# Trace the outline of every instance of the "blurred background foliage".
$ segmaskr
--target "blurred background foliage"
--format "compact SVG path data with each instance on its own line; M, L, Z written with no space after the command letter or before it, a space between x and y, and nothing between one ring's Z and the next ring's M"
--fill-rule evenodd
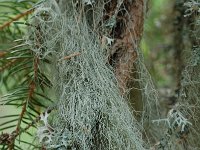
M141 44L142 49L145 57L146 65L152 76L155 83L158 88L169 88L169 86L173 85L173 60L173 48L172 44L173 40L172 36L173 36L172 30L173 28L173 9L174 1L172 0L151 0L149 3L149 8L147 13L144 27L144 31L143 38Z
M38 0L1 0L0 3L0 91L1 101L0 103L5 105L0 106L0 134L3 130L4 133L9 132L16 131L16 125L23 129L34 120L33 118L42 112L43 108L47 107L51 101L48 96L48 90L46 91L44 87L50 87L51 85L46 75L40 73L40 68L37 68L39 63L49 63L47 62L38 62L38 61L24 43L23 37L27 31L27 25L29 25L26 21L31 13L31 8ZM177 85L174 81L175 75L173 61L174 53L173 44L173 12L174 0L149 0L149 8L146 17L143 36L141 43L141 47L143 51L147 67L158 89L175 87ZM23 131L24 134L20 134L22 140L24 138L28 140L20 143L16 142L15 149L27 149L27 144L30 149L35 147L31 145L31 141L34 140L34 136L29 136L36 130L32 129L27 131ZM22 111L23 107L26 108L25 112ZM19 118L22 119L19 126ZM19 89L17 93L16 93L15 89ZM24 54L20 52L24 50ZM15 101L20 99L22 101ZM1 97L6 94L7 96ZM23 145L19 147L21 143ZM5 117L6 115L10 117ZM19 137L17 137L18 141Z

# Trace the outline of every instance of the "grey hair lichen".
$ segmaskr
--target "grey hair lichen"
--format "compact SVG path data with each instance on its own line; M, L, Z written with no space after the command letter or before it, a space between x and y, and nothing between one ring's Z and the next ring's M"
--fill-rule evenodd
M32 18L32 23L35 28L32 28L27 43L40 59L48 59L50 62L50 71L53 88L57 102L57 110L54 116L54 120L50 123L46 123L42 126L38 127L38 134L40 142L48 149L82 149L80 150L99 149L105 150L112 149L141 150L145 149L142 137L141 127L134 118L128 105L125 99L121 94L114 73L113 68L106 63L107 53L105 48L101 45L96 27L102 18L105 1L89 0L80 1L66 0L68 1L61 0L58 2L54 0L49 0L37 6ZM94 10L95 18L91 19L87 17L91 15L86 13L84 7L89 7ZM108 37L105 32L109 46L113 40ZM74 57L64 59L71 55ZM40 136L45 132L43 137ZM77 53L81 55L73 55ZM106 23L101 25L106 26Z

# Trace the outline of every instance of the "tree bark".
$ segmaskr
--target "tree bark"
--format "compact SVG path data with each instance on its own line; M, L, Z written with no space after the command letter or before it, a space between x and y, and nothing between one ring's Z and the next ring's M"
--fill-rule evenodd
M126 91L129 83L131 79L131 77L133 66L134 61L137 59L137 53L141 38L143 32L144 16L145 9L145 5L144 1L140 0L128 1L130 0L124 0L123 4L120 6L120 10L122 10L117 13L117 20L116 25L113 29L110 35L114 35L115 42L111 49L111 52L109 58L109 62L115 69L116 78L118 79L119 86L123 95ZM109 14L116 11L114 10L117 9L116 0L112 0L110 3L111 5L110 7L106 9Z

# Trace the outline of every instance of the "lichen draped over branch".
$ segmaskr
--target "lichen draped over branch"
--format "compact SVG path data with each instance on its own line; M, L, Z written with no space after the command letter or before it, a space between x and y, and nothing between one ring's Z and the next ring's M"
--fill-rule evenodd
M104 8L107 2L102 0L97 1L84 0L86 1L61 0L58 2L54 0L49 0L36 8L32 20L33 27L30 31L27 43L40 59L46 58L52 63L48 66L50 69L51 78L56 99L58 99L58 111L54 115L55 119L50 123L47 122L47 116L43 116L44 126L38 128L38 133L40 140L47 148L74 149L131 149L136 149L140 150L145 149L140 126L134 118L130 109L125 99L122 95L112 67L108 64L107 57L109 48L114 40L110 35L111 30L115 25L115 14L108 21L103 20ZM123 5L123 1L118 0L117 6ZM103 36L105 41L102 42Z

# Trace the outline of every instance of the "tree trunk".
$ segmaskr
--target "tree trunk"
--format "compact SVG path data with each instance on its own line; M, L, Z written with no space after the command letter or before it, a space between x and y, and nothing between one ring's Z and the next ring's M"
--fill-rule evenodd
M129 81L130 82L133 65L137 57L138 50L141 38L143 32L144 14L146 6L145 7L144 1L138 0L133 1L125 0L122 5L118 8L118 6L117 5L113 6L116 2L116 0L114 4L114 0L109 3L110 7L111 8L107 9L107 13L114 12L112 13L116 12L116 9L120 9L119 10L116 16L116 25L112 30L111 34L109 35L113 35L115 40L114 44L111 49L111 53L109 56L109 63L114 67L115 71L116 77L118 80L119 86L123 95L126 91L128 86Z

